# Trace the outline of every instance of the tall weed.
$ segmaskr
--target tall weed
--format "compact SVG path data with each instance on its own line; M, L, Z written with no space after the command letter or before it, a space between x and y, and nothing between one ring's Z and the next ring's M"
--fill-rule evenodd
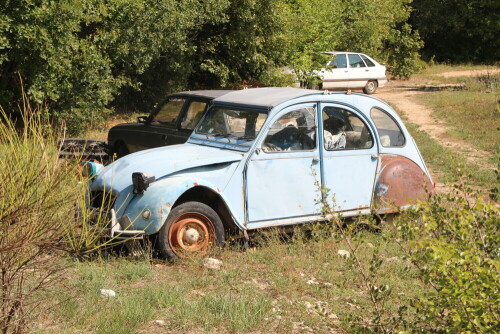
M56 282L64 267L59 260L64 251L79 253L97 245L98 237L89 243L89 234L81 235L82 228L88 221L76 220L74 203L81 202L85 192L85 180L78 176L78 161L61 160L58 141L61 134L51 128L41 116L45 113L40 109L32 110L28 103L20 111L20 119L14 120L9 118L4 110L0 107L0 281L2 307L0 309L0 331L7 333L18 333L25 332L31 316L36 313L38 302L34 296ZM86 243L74 242L82 237L87 239Z

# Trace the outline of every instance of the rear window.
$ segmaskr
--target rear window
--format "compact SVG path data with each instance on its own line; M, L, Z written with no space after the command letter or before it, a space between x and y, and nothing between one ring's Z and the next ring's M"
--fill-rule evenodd
M368 57L362 54L360 55L367 65L369 67L374 67L375 65Z
M378 132L381 144L384 147L401 147L405 145L405 138L400 128L392 117L384 111L378 108L373 107L370 112L372 120L374 122Z

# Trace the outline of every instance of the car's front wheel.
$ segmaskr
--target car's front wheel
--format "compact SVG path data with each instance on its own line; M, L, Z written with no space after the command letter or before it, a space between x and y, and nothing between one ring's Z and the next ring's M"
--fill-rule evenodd
M377 81L373 80L369 80L371 81L368 81L363 90L364 92L364 93L369 95L375 93L378 87L378 85Z
M209 206L199 202L187 202L173 208L158 235L158 242L159 250L162 256L168 259L182 258L192 255L205 256L213 247L222 247L225 241L224 228L221 220L217 213Z

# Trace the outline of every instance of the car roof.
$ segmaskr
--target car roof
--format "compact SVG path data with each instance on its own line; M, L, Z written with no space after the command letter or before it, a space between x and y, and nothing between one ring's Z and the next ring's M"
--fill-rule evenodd
M200 97L212 99L222 96L228 93L234 91L232 90L194 90L192 91L187 91L177 92L173 94L169 95L172 97L179 96Z
M246 106L254 108L265 109L269 110L282 103L295 98L321 93L322 91L287 87L270 87L266 88L251 88L237 91L233 91L215 99L212 101L216 104Z
M364 54L360 52L346 51L329 51L327 52L321 52L324 54L332 54L330 55L339 54Z

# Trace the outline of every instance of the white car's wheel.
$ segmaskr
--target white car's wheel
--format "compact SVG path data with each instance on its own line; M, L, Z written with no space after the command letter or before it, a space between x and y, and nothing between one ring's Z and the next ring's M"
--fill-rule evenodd
M369 94L368 95L375 93L378 87L378 85L377 81L373 80L369 80L363 90L365 94Z

